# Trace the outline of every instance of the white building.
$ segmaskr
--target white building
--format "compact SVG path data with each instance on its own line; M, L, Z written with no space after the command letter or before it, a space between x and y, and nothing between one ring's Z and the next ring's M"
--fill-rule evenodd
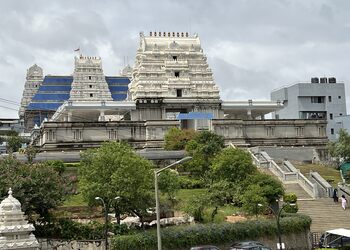
M346 104L344 83L336 81L336 78L324 78L312 78L310 82L304 82L285 87L272 91L271 96L271 101L279 101L283 103L284 108L273 113L273 118L278 119L323 119L327 121L327 135L330 140L336 140L336 126L335 117L346 115Z
M38 242L32 232L35 230L34 226L26 221L24 214L21 210L21 204L17 199L12 196L12 192L11 188L10 188L8 197L3 200L0 204L0 249L15 250L37 250L39 246Z

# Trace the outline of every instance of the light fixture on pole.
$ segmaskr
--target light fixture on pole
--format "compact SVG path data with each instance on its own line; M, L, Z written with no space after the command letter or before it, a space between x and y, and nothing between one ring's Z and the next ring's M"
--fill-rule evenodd
M155 192L156 206L157 227L157 236L158 250L161 250L162 248L161 242L160 225L160 211L159 204L158 185L158 177L161 172L174 166L185 162L193 158L189 156L187 157L185 157L180 160L173 163L161 169L157 170L154 171Z
M293 203L287 203L282 206L282 208L278 211L277 215L274 209L271 206L267 205L267 207L271 210L275 217L277 225L278 238L279 242L277 244L277 250L285 249L284 243L282 243L281 235L280 220L281 214L284 208L286 208L288 206L294 206L297 204ZM265 205L259 204L258 205L259 207L263 207Z

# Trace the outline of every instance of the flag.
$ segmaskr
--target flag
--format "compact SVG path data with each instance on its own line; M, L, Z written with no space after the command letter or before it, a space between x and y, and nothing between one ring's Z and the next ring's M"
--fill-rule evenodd
M80 48L78 48L73 50L76 52L80 51Z

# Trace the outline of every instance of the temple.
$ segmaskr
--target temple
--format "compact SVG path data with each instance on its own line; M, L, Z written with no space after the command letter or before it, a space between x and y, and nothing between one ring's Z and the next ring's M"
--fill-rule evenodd
M73 75L62 80L62 86L57 81L55 86L63 93L55 93L56 102L40 101L37 95L48 95L42 87L52 85L45 83L46 77L24 113L43 112L48 110L33 110L33 107L50 104L52 109L48 115L38 123L27 120L27 124L41 126L33 131L34 143L45 150L80 149L99 146L103 141L114 140L127 140L137 148L154 147L162 147L166 131L173 126L198 130L211 130L224 137L226 143L233 143L239 146L277 145L286 146L310 146L325 147L327 140L325 129L327 122L323 120L291 119L287 120L265 119L265 115L283 108L281 101L232 100L226 101L221 100L219 90L202 48L198 35L191 35L185 32L152 32L147 36L141 33L137 50L134 67L127 66L122 72L122 76L109 78L103 74L101 58L85 56L76 57ZM130 84L120 85L122 80Z
M3 200L0 204L0 249L16 249L31 250L35 250L39 249L39 244L32 232L35 230L34 226L28 223L25 219L24 214L21 210L21 204L17 199L12 196L12 190L10 189L8 193L8 197Z

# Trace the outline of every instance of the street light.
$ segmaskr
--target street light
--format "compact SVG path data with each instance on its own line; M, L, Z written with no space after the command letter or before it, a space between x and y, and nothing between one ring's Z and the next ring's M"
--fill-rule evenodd
M157 234L158 250L161 250L162 248L161 242L160 227L160 213L159 204L158 185L158 177L161 172L174 166L180 164L189 160L193 158L189 156L187 156L178 161L175 162L161 169L157 170L154 171L155 192L156 206L157 227Z
M95 200L100 200L102 202L104 210L105 222L105 229L104 233L105 241L105 250L109 249L108 248L108 210L107 205L104 200L100 197L95 197ZM117 200L121 198L120 197L118 196L113 199Z
M294 206L297 204L293 203L287 203L282 206L282 207L278 212L278 214L277 215L275 211L271 206L267 205L267 206L272 212L274 215L276 219L277 225L278 238L279 242L277 248L278 249L283 249L282 246L281 234L280 223L280 217L282 212L285 207L290 206ZM259 207L263 207L263 205L259 203L258 205Z

